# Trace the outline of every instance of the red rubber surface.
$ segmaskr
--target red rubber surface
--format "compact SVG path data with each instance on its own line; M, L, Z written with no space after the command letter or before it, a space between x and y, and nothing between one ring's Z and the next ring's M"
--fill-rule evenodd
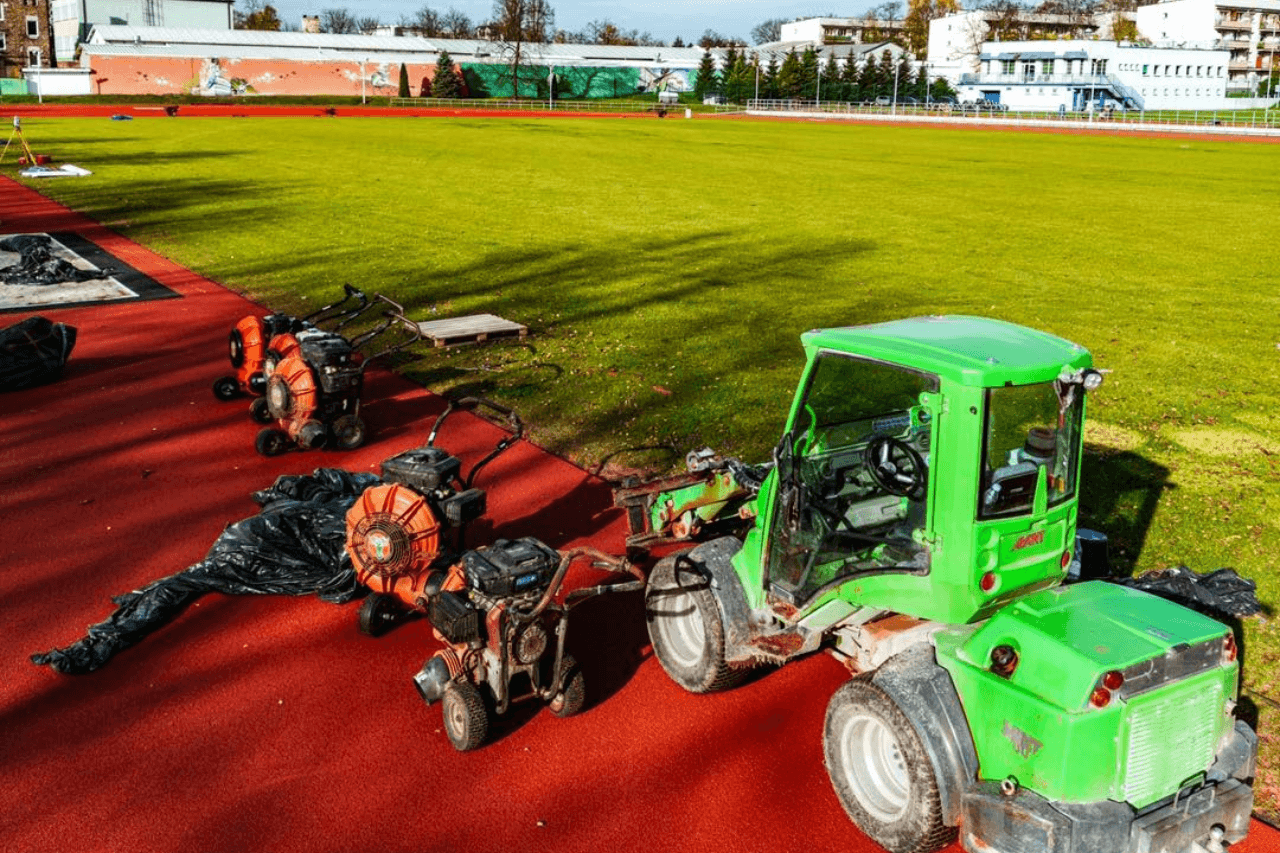
M79 341L62 380L44 388L0 395L0 593L5 615L0 641L0 849L8 851L503 851L874 851L845 818L822 769L821 732L826 700L846 676L834 661L818 655L727 694L696 698L671 684L649 653L639 595L597 598L573 613L569 642L586 673L590 708L564 721L525 705L498 723L497 739L474 753L456 754L442 731L440 710L423 705L409 679L433 648L426 622L411 623L378 640L357 633L356 604L333 606L314 599L206 597L177 620L91 675L68 678L28 663L28 654L68 643L112 610L108 598L198 561L225 524L255 512L248 495L281 475L332 465L361 470L422 441L442 401L391 374L374 369L365 388L371 443L353 453L315 452L263 459L251 448L257 431L244 402L219 403L209 386L228 370L224 336L254 305L6 179L0 179L0 233L75 230L184 295L183 299L42 312L79 328ZM486 469L477 485L488 488L493 525L474 537L536 535L556 547L585 543L616 552L625 529L604 483L529 444L518 444ZM472 464L498 439L498 429L461 414L444 427L439 442ZM1280 850L1280 834L1258 823L1238 853Z

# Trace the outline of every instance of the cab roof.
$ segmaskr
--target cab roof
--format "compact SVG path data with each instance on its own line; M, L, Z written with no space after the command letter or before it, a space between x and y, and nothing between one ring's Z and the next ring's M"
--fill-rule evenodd
M815 348L858 355L932 373L967 386L985 387L1046 381L1054 379L1065 365L1074 369L1091 366L1091 355L1083 347L1053 335L1008 322L986 318L951 315L920 317L867 325L813 330L802 335L802 341L807 350Z

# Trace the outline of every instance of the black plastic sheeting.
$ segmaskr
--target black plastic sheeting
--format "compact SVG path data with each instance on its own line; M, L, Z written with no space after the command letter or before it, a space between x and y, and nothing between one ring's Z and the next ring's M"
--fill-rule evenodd
M292 595L316 594L325 601L341 604L363 594L345 547L347 510L364 490L381 482L375 474L354 474L338 469L316 469L312 475L282 476L269 488L252 494L262 508L257 515L231 525L218 537L205 559L176 574L154 581L141 589L111 599L118 607L107 619L89 628L85 637L67 647L31 656L33 662L66 674L84 674L100 668L117 653L133 645L178 616L192 601L207 593Z
M57 377L66 363L76 342L77 331L75 327L60 323L54 323L42 316L33 316L17 324L0 330L0 390L18 390L41 384Z
M1184 566L1150 572L1140 577L1122 579L1115 582L1165 598L1214 618L1242 618L1260 613L1263 609L1257 598L1255 581L1240 577L1233 569L1225 568L1201 575Z
M71 282L80 282L108 277L111 272L100 270L83 270L53 254L53 240L47 235L20 235L0 240L0 250L19 253L19 263L0 268L0 282L16 285L55 285Z

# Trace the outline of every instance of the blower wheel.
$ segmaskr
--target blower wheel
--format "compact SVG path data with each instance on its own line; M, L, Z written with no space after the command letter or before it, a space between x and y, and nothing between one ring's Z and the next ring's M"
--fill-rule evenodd
M233 399L239 395L240 391L238 381L233 377L221 377L213 383L213 394L217 399L225 402Z
M425 498L405 486L394 484L368 488L346 514L347 546L360 581L369 585L369 579L375 578L387 583L406 575L418 575L427 570L439 552L439 523Z
M275 419L272 415L267 401L265 397L258 397L253 399L250 405L250 414L252 419L259 424L271 424Z
M337 447L343 450L352 450L361 446L365 442L366 430L363 422L357 415L343 415L336 420L332 427Z
M255 440L255 448L259 454L269 457L280 455L288 449L290 443L287 434L275 428L268 428L260 431Z

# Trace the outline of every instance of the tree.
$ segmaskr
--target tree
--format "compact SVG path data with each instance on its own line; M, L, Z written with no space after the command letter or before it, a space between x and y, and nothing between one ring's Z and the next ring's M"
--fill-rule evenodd
M282 25L276 9L270 5L266 5L260 0L245 0L243 12L235 10L233 14L235 28L240 29L266 31L279 31Z
M861 89L861 77L860 68L855 55L851 52L847 57L841 75L844 99L853 102L857 102L864 99Z
M762 73L760 89L761 96L766 99L775 99L778 97L777 78L779 71L779 65L776 54L771 52L769 56L769 60Z
M685 43L681 37L677 36L672 43L671 46L676 48L680 48L685 47Z
M725 36L715 31L708 29L703 34L699 40L698 46L705 49L716 47L728 47L733 46L746 47L746 42L740 39Z
M725 94L728 101L739 104L744 103L753 96L753 66L747 62L745 53L734 54L733 62L725 69Z
M454 68L454 63L448 52L442 50L439 54L431 84L431 94L433 98L452 99L460 97L461 93L461 87L457 73Z
M987 31L984 37L988 40L1019 40L1025 35L1023 24L1023 7L1015 0L990 0L979 7L987 12Z
M471 19L463 12L455 8L451 8L440 17L440 36L449 36L455 38L467 38L472 37L475 31L475 27Z
M373 17L362 17L356 20L356 31L360 33L368 35L372 33L382 26L380 19Z
M335 8L323 10L320 15L320 26L321 32L335 34L353 34L357 32L356 19L346 8L339 9Z
M419 36L429 38L442 36L441 16L428 6L422 6L413 16L407 17L402 16L400 20L401 26L415 31Z
M503 52L509 60L510 76L513 97L520 97L520 70L526 42L542 43L550 40L554 19L554 12L545 0L494 0L492 28L495 40L501 44ZM545 76L541 70L537 70L539 83Z
M800 58L800 73L802 84L800 96L806 100L814 100L816 96L816 89L819 65L817 53L812 46L807 46Z
M754 44L759 44L781 41L781 26L789 21L782 18L772 18L757 24L751 31L751 36Z
M719 84L716 73L714 59L708 50L704 51L696 76L694 86L694 92L696 99L700 102L708 95L717 91Z
M928 46L929 26L931 21L960 11L959 0L909 0L907 14L903 22L903 31L907 47L917 55L925 55Z
M410 90L409 79L406 65L401 62L399 72L399 77L398 96L404 98L410 96Z
M843 77L834 51L828 58L825 69L822 71L820 88L823 95L827 100L836 101L843 101L848 100L847 89L843 81Z
M781 64L775 79L776 96L780 99L798 99L801 95L803 88L803 78L800 58L792 48L788 53Z

